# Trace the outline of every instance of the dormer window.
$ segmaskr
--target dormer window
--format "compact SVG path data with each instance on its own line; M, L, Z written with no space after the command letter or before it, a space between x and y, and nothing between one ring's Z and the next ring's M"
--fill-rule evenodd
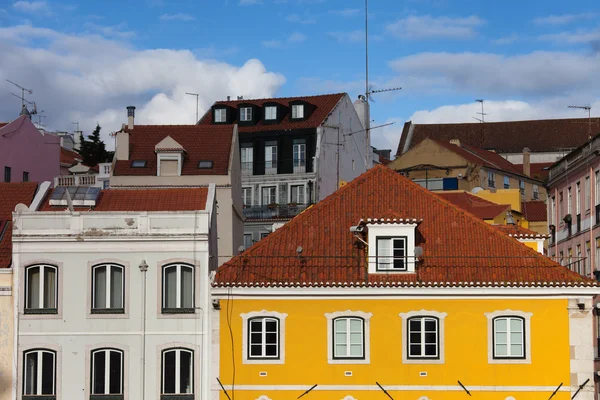
M214 112L214 122L219 123L223 123L227 121L226 109L222 108L223 109L215 109Z
M176 141L172 137L168 136L160 141L155 147L155 151L157 155L157 176L181 176L182 170L184 148Z
M407 265L406 255L407 237L377 237L377 271L406 271Z
M265 120L276 120L277 118L277 107L275 106L266 106L265 109Z
M240 109L240 121L245 121L247 122L252 121L252 107L243 107L241 108Z
M304 118L304 105L302 104L294 104L296 105L292 105L292 119L300 119Z
M369 273L414 273L418 258L415 252L415 233L418 221L413 219L409 220L401 219L370 219L361 223L367 236L368 248L368 257Z

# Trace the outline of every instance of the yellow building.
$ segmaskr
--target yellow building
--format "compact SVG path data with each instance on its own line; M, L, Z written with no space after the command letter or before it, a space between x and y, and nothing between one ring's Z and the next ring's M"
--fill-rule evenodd
M595 282L571 272L508 236L497 229L385 167L378 166L354 180L218 269L213 286L213 326L214 332L212 358L221 384L211 388L221 399L254 400L303 399L307 400L420 399L548 399L555 391L554 400L569 400L585 382L576 399L593 400L594 358L592 299L600 290Z

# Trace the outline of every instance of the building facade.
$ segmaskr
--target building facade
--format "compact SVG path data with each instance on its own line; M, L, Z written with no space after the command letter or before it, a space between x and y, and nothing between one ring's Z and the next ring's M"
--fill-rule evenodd
M216 259L212 253L216 247L216 185L205 188L120 190L114 189L101 192L94 198L68 200L66 194L58 188L49 193L38 211L20 210L14 214L13 243L13 295L16 320L15 341L18 345L12 361L12 399L111 399L134 400L157 399L207 399L209 386L210 272L216 268Z
M361 117L369 106L358 100L355 106L346 92L339 94L290 98L250 99L241 99L234 101L216 102L198 123L202 126L207 125L217 126L234 123L238 124L242 177L242 193L245 220L244 229L244 244L246 248L269 234L278 227L336 190L340 185L350 181L365 171L371 162L371 151Z
M261 399L293 398L322 399L404 398L417 399L457 399L471 396L488 400L553 398L566 400L574 397L589 400L594 398L593 386L587 383L594 379L593 298L600 290L596 282L571 271L385 167L376 166L218 269L212 295L220 301L221 311L213 311L213 326L220 326L220 344L214 343L214 357L219 359L221 388L215 384L214 398Z

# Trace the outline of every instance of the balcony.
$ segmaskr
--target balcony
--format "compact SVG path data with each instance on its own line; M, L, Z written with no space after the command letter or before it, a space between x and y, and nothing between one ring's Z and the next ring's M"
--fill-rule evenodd
M89 175L62 175L55 177L54 182L54 187L63 186L102 186L102 183L96 180L97 175Z
M260 162L241 162L242 175L245 176L270 175L285 174L301 174L313 171L312 162L304 159L286 159L288 160L283 160Z
M244 211L244 216L248 219L275 219L292 218L300 213L310 206L309 204L270 204L272 205L254 206L245 206Z

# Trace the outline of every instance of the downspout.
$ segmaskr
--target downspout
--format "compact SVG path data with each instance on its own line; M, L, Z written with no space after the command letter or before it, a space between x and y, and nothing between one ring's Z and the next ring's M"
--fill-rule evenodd
M18 364L20 348L19 339L19 309L20 305L19 276L20 272L19 263L20 256L19 258L20 251L15 251L14 247L20 247L20 243L14 243L14 239L13 242L12 273L13 273L12 294L14 304L13 309L13 355L12 378L12 399L17 399L18 383ZM14 227L10 226L12 230Z
M142 341L141 364L141 370L142 374L141 385L141 399L145 399L145 392L146 370L146 304L146 292L147 274L148 266L145 260L142 260L139 266L140 270L143 274L142 299Z
M592 167L589 168L590 180L589 178L590 183L589 187L590 195L590 246L590 277L593 277L595 275L593 274L595 263L595 252L591 251L594 248L593 231L595 211L594 200L594 193L595 187L594 176Z
M555 211L554 209L555 217L555 231L554 229L555 235L554 239L555 249L555 255L557 258L559 254L558 250L557 227L559 226L559 220L558 220L560 213L559 214L558 194L558 190L559 189L555 188L555 197L554 195L555 201ZM560 262L562 265L562 260Z

